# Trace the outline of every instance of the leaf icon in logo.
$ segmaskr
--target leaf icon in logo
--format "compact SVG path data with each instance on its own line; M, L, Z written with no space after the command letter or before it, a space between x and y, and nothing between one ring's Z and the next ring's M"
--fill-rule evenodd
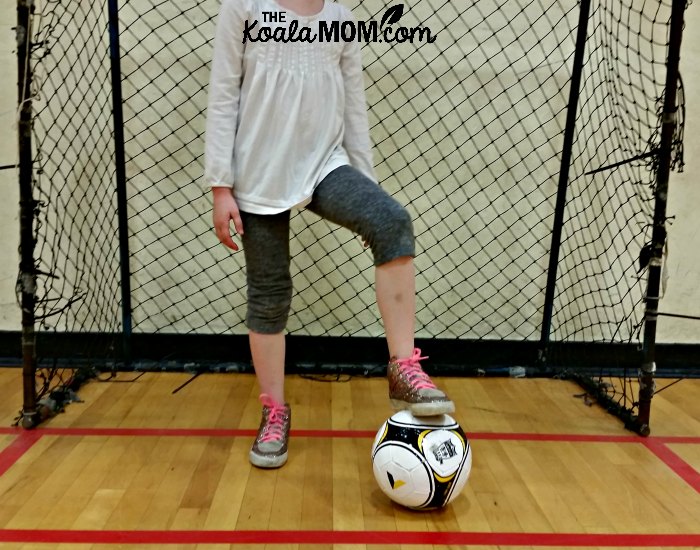
M391 7L386 11L381 20L380 28L383 28L386 23L391 24L398 23L403 13L403 4L398 4Z

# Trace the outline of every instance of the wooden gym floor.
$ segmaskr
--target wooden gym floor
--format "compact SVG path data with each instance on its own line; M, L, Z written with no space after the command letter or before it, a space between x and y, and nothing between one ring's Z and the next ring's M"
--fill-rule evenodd
M286 388L294 411L289 463L281 470L263 471L250 467L246 455L260 418L254 376L245 374L205 374L173 393L190 378L188 374L148 373L141 376L123 372L113 381L87 383L78 394L83 402L69 404L65 411L32 432L10 427L21 404L21 378L19 369L0 369L0 548L4 549L62 549L169 548L218 550L230 548L315 549L573 548L700 547L700 380L683 380L656 395L652 407L652 437L640 438L625 430L618 420L580 398L581 389L571 382L546 379L446 378L437 380L458 404L457 419L470 437L475 460L468 486L447 509L415 513L393 504L377 489L368 455L375 431L391 413L383 378L318 381L289 375Z

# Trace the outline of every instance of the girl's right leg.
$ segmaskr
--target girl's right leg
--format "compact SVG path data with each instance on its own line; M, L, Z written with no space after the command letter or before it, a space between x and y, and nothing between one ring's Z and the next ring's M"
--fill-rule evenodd
M246 319L254 368L261 394L260 399L263 406L262 418L258 434L249 454L251 463L261 468L272 468L282 466L287 460L288 435L291 421L291 410L284 397L285 353L285 340L283 332L287 321L292 295L292 282L289 269L289 212L273 215L258 215L240 212L245 232L242 236L246 265L248 304Z

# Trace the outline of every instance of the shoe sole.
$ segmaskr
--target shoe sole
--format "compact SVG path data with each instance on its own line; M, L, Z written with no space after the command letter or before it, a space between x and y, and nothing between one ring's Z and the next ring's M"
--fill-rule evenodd
M271 456L259 455L250 450L249 455L249 460L251 464L259 468L269 469L278 468L284 465L287 460L288 454L286 451L284 454L276 456Z
M451 401L447 401L420 403L411 403L395 399L391 399L392 406L396 410L407 410L415 416L436 416L454 413L455 409L454 403Z

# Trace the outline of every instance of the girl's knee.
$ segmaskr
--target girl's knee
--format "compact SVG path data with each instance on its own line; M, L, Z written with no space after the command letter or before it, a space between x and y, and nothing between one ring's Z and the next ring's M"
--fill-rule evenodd
M246 318L246 325L249 329L262 334L275 334L283 331L286 326L291 306L292 289L291 285L274 290L268 289L258 292L249 290L248 299L248 308Z
M373 252L375 265L381 265L398 258L415 256L415 248L413 226L411 216L405 208L397 203L397 207L392 209L383 219L378 231L369 241Z

